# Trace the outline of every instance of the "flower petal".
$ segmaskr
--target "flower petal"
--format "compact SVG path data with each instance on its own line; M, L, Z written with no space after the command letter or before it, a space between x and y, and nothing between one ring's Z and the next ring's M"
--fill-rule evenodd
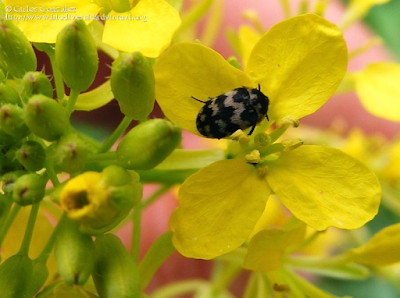
M112 11L109 13L105 25L102 41L106 44L110 45L122 51L129 52L141 51L144 56L151 57L158 57L163 50L170 44L173 35L181 23L180 17L178 12L164 0L140 0L138 4L128 12L120 13Z
M254 47L260 39L261 38L261 34L260 34L251 27L249 26L244 25L239 28L238 36L240 44L240 47L242 59L242 65L245 67L247 64L251 53L254 48Z
M354 262L375 266L380 266L389 265L395 263L400 262L400 224L397 224L386 227L373 236L365 245L355 249L349 251L348 254Z
M247 163L242 159L220 161L202 169L187 179L180 189L179 194L179 206L171 216L170 227L174 234L172 240L175 247L181 254L187 257L203 259L210 259L231 251L238 247L247 239L264 210L265 205L270 194L270 190L265 179L260 177L255 167Z
M78 19L85 21L88 25L102 8L90 0L78 0L64 1L46 0L40 1L24 0L20 1L12 0L5 0L3 5L11 7L12 11L7 14L15 20L18 20L17 25L31 42L55 43L57 35L63 28L67 24L72 21ZM29 6L30 11L26 11Z
M271 165L267 179L272 189L285 206L298 218L316 230L323 230L328 227L333 226L344 229L357 229L373 218L377 214L381 196L380 184L375 174L363 164L350 156L337 149L321 146L304 145L290 152L283 152L278 160Z
M191 98L192 96L206 102L209 97L214 97L235 88L243 86L255 86L252 82L246 75L246 74L230 65L221 55L211 49L199 44L187 43L181 43L173 46L164 53L159 59L155 66L156 90L156 99L167 118L187 130L195 134L200 135L196 127L196 118L203 104Z
M243 266L245 269L261 271L270 271L278 269L281 267L281 260L287 248L299 245L303 240L305 235L306 227L303 223L288 231L276 229L269 229L263 230L256 234L250 241L247 254L244 260Z
M335 25L316 15L308 14L288 19L273 26L259 41L251 54L246 71L255 82L261 84L261 90L270 98L269 118L279 120L288 115L300 118L313 113L323 105L332 95L342 80L346 72L347 62L347 48L341 32Z
M393 121L400 121L400 113L398 112L400 109L400 87L399 83L400 79L400 65L393 63L376 63L372 64L369 64L366 69L356 76L356 90L361 102L364 106L371 114Z

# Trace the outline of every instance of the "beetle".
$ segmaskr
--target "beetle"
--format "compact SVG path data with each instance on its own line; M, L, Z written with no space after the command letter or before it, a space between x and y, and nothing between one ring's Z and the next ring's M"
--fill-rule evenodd
M200 134L208 138L215 138L219 139L230 136L239 129L244 130L251 127L249 135L253 133L255 126L265 118L269 121L268 114L269 98L260 91L260 84L258 84L258 89L254 88L243 87L237 88L217 96L207 101L203 101L192 96L192 98L204 104L202 108L199 112L196 121L196 126Z

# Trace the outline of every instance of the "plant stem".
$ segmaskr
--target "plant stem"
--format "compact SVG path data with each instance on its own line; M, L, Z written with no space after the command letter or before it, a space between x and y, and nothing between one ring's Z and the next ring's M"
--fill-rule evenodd
M14 204L14 206L9 213L6 220L5 219L4 225L2 225L0 232L0 248L9 229L18 213L21 208L21 206L17 204Z
M46 262L48 258L49 257L54 245L59 231L65 221L65 220L67 217L65 211L61 216L57 224L48 240L46 245L42 251L40 255L37 259L40 262Z
M114 144L122 135L128 127L133 120L131 117L129 117L125 116L119 125L114 131L111 135L103 144L100 148L98 152L99 153L103 153L109 151Z
M40 202L39 202L32 205L31 210L26 229L23 241L21 245L21 247L18 253L19 254L24 255L28 255L30 244L32 237L33 231L34 229L37 216L39 210Z
M141 230L141 220L142 210L148 206L152 203L168 190L171 186L171 184L166 184L162 186L156 191L145 201L138 204L135 208L133 214L132 242L131 249L131 253L133 258L137 261L139 257L140 242Z
M54 81L56 89L56 95L57 99L61 99L64 98L65 93L64 84L61 73L58 68L57 64L55 60L55 54L54 49L52 52L48 51L46 51L47 55L49 56L52 68Z
M68 120L69 119L73 111L74 110L75 104L80 93L81 92L74 89L71 89L69 97L66 108L65 109L65 116Z

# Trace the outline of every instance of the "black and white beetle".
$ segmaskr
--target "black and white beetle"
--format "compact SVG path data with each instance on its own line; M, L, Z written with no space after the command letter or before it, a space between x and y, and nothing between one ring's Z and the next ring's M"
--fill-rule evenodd
M208 138L215 138L219 139L230 136L239 129L244 130L252 126L249 136L254 130L256 125L266 117L269 120L267 115L269 102L268 97L261 92L259 84L258 89L243 87L237 88L215 97L207 101L203 101L192 96L192 98L204 104L203 108L199 112L196 121L196 125L199 132L204 136Z

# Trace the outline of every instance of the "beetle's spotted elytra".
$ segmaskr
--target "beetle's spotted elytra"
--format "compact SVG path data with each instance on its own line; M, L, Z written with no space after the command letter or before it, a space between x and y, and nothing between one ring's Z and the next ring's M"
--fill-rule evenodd
M203 108L199 112L196 121L197 128L200 134L208 138L215 138L219 139L230 136L239 129L244 130L251 127L249 134L250 136L254 130L256 125L262 121L265 117L269 120L267 115L269 102L268 97L261 92L259 84L258 89L243 87L237 88L210 99L207 101L203 101L192 96L192 98L204 104Z

